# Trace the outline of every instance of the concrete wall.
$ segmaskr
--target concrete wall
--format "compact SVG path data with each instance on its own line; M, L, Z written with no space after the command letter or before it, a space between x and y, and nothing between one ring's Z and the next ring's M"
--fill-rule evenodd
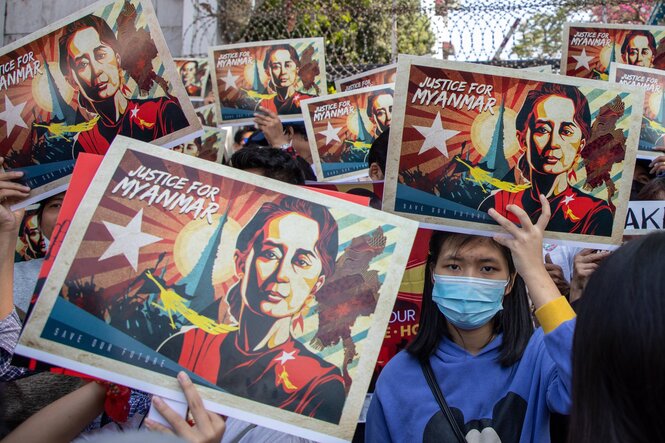
M94 3L96 0L3 0L2 3L6 3L6 14L4 14L4 33L0 34L5 45L42 28L81 9ZM175 57L181 55L183 48L183 3L190 0L152 0L168 46L171 52ZM3 6L0 2L0 12Z

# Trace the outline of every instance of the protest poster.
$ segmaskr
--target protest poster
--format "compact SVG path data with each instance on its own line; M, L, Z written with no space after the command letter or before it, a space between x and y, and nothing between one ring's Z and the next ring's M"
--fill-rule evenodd
M207 87L210 74L209 71L207 58L174 58L178 73L189 98L194 101L202 101L205 97Z
M253 123L253 115L262 107L278 114L283 122L302 121L301 101L307 99L327 94L324 42L322 38L304 38L300 39L240 43L209 48L209 63L211 67L213 89L220 124L242 124Z
M195 109L195 112L200 121L203 126L214 127L218 126L218 122L217 117L215 111L215 104L210 104L208 105L202 106Z
M32 188L30 197L12 208L17 209L62 191L66 188L74 163L74 159L79 152L104 154L115 136L119 134L169 147L175 146L184 138L200 129L191 104L179 79L151 3L146 0L104 0L0 49L0 156L5 157L5 167L24 171L24 182Z
M665 71L618 63L612 63L610 70L610 82L636 86L645 91L645 98L643 106L643 114L641 124L641 129L637 157L641 158L652 159L659 155L659 151L654 151L654 147L665 147L665 97L663 93L665 86Z
M546 64L548 65L533 66L525 68L522 68L523 70L528 71L544 73L553 73L553 69L552 65Z
M20 225L15 254L14 262L26 261L45 257L47 247L44 235L39 225L39 219L37 209L26 210Z
M101 165L73 219L15 352L29 357L175 399L183 398L173 376L184 367L196 382L209 410L320 441L351 440L417 227L417 223L297 187L186 156L119 136ZM251 342L249 353L237 347Z
M400 56L392 126L388 152L383 209L410 217L424 223L458 231L489 235L503 230L486 213L491 207L517 223L517 218L506 210L509 204L519 204L535 221L540 212L539 194L547 195L553 213L546 234L547 238L582 244L618 244L621 239L637 149L644 93L637 88L620 84L454 62L448 62L413 56Z
M652 201L631 201L629 202L624 234L627 235L645 235L665 229L665 201L660 200Z
M369 167L367 159L372 142L383 132L391 126L394 86L390 84L344 92L323 97L310 99L302 101L302 109L315 172L318 180L322 181L339 180L367 176Z
M335 80L335 89L337 93L363 88L394 83L396 76L397 64L395 63L360 73L347 77Z
M580 23L565 23L563 28L561 68L560 72L565 75L583 78L609 81L610 67L612 63L621 63L650 68L665 69L665 27L630 24L602 24Z

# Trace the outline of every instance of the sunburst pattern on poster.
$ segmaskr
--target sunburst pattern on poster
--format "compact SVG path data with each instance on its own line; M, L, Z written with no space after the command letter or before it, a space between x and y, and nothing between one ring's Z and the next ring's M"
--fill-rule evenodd
M535 219L540 211L538 193L548 196L553 214L548 229L551 238L583 242L611 243L619 241L623 223L614 223L615 217L624 218L637 145L638 126L642 110L642 92L630 87L514 70L510 70L406 56L400 59L395 97L403 97L395 102L392 130L388 158L384 209L407 215L425 222L481 232L496 232L498 228L486 212L492 207L517 222L507 208L511 203L521 206Z

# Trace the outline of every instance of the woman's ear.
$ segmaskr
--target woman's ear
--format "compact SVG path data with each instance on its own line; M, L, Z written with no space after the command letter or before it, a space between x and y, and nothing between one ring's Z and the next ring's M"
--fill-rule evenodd
M514 273L510 276L507 284L504 291L504 296L508 295L512 290L514 286L517 275L516 271L515 273Z

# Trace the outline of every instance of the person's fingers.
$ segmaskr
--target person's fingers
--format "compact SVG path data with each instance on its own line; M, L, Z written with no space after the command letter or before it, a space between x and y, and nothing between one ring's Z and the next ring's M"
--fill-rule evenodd
M145 425L149 430L168 434L173 434L173 431L169 428L159 423L149 419L145 419L144 422Z
M270 117L279 119L278 118L278 117L277 113L276 113L271 110L264 107L260 107L261 110Z
M653 150L661 152L665 152L665 146L655 146L654 145Z
M26 192L9 189L0 189L0 203L4 203L5 200L21 199L25 199L29 196L29 192Z
M208 412L208 416L212 427L214 431L217 435L221 434L222 435L224 434L226 426L226 418L212 412Z
M208 412L205 408L202 400L196 388L187 374L183 371L179 372L177 377L188 403L189 408L197 426L203 431L206 432L210 430L211 426L210 420L208 416Z
M7 189L15 190L23 192L29 192L30 188L29 187L19 183L12 181L4 181L0 180L0 190Z
M161 415L166 419L178 435L185 437L192 432L189 424L175 411L171 408L160 398L156 396L153 396L153 404Z
M545 231L550 219L551 215L551 210L549 202L547 198L543 194L539 194L539 198L541 205L542 211L536 223L536 225L541 231Z
M533 225L533 223L528 215L524 209L517 205L513 204L509 204L506 208L507 210L517 217L522 228L526 230L530 230Z
M497 235L493 236L493 240L499 244L510 249L511 245L514 240L514 238L510 236L503 234L505 235Z
M498 213L494 208L490 208L488 213L493 219L499 225L504 228L504 230L513 236L513 238L519 234L520 230L516 225L505 217ZM498 242L505 246L508 246L504 243Z
M551 257L549 253L548 252L545 256L545 263L547 264L551 264L553 263Z

